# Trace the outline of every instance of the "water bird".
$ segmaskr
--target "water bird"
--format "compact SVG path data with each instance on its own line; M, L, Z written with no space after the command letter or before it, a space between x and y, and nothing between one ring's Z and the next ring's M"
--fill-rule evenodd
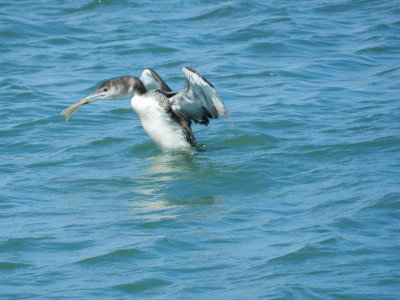
M172 91L162 78L152 68L145 69L139 78L132 76L124 76L104 81L95 91L62 112L67 121L72 113L80 106L99 100L110 100L122 98L127 95L131 96L131 106L138 116L145 131L162 150L177 150L197 148L197 143L191 128L192 121L205 126L209 125L209 119L227 115L227 108L215 90L214 86L192 68L186 66L183 70L186 81L185 87L180 92Z

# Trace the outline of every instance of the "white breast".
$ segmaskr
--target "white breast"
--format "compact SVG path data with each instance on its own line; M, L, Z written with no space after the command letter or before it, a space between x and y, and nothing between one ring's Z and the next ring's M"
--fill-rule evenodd
M151 96L144 94L146 95L136 95L132 97L131 102L132 107L139 117L144 129L156 144L164 150L174 150L187 149L191 147L189 143L186 140L184 134L178 124L171 120L169 116Z

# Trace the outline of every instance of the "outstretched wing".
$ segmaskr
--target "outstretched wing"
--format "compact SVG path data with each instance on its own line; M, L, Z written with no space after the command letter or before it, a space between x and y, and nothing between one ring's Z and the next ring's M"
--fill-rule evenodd
M208 125L209 121L208 118L218 118L218 116L223 116L227 114L227 111L225 106L221 99L215 91L214 86L193 69L188 67L183 68L183 72L187 80L186 84L184 89L175 95L169 98L171 105L171 109L179 116L189 122L192 120L197 123Z
M149 90L157 89L161 90L165 92L169 92L173 91L170 88L160 76L153 69L150 68L144 69L139 79L144 83L146 89Z

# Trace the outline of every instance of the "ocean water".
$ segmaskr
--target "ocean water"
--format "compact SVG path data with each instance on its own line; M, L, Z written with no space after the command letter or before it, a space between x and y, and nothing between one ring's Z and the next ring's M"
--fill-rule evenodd
M400 7L398 1L316 1L123 1L99 0L93 1L1 0L0 8L0 299L400 299ZM194 126L195 135L205 150L191 154L161 152L144 132L127 99L99 102L81 107L68 123L64 122L61 111L89 93L103 80L122 75L139 75L144 68L152 67L177 91L184 86L183 66L191 66L214 84L229 111L229 118L213 120L208 127Z

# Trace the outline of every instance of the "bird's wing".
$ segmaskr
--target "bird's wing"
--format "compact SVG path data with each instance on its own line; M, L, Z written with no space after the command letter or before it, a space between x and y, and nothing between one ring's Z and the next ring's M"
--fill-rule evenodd
M192 120L197 123L208 125L208 118L218 118L218 116L223 116L227 115L227 109L219 96L215 91L214 86L193 69L188 67L183 68L183 72L187 80L186 84L184 89L175 95L169 98L171 104L171 108L175 113L189 122Z
M165 92L169 92L173 91L170 88L160 76L153 69L150 68L144 69L139 79L144 83L146 89L149 90L157 89L161 90Z

